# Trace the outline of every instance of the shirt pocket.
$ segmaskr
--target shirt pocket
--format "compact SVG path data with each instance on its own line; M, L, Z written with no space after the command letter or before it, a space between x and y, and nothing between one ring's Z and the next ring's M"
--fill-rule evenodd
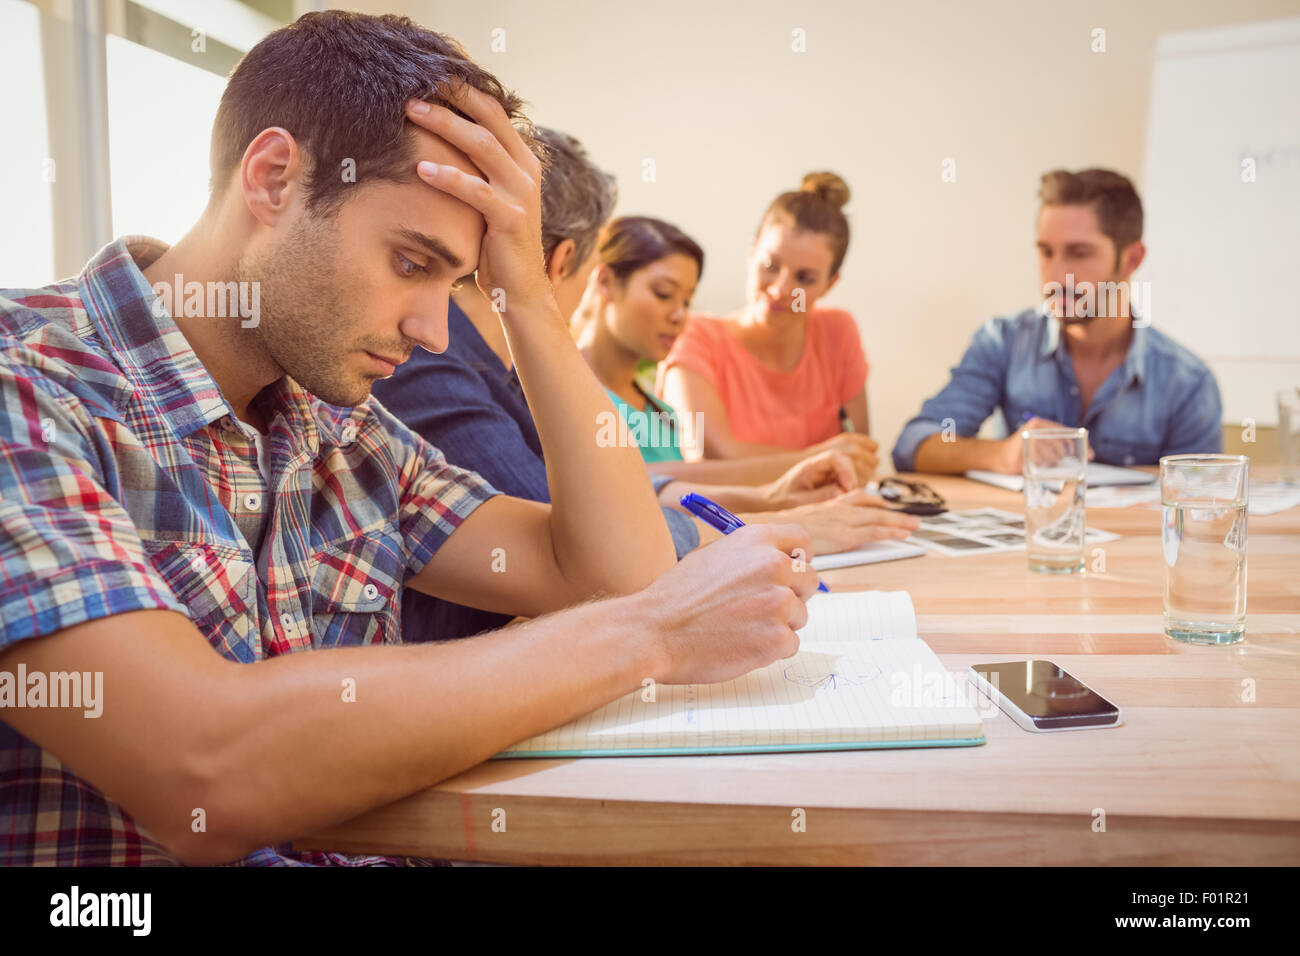
M252 662L262 657L260 634L257 624L257 579L251 552L232 546L210 543L143 539L142 544L148 560L186 606L191 620L213 647L227 657L242 662Z
M314 648L400 643L400 598L406 570L398 524L394 522L322 551L313 556L312 599L312 643Z
M1102 435L1095 435L1090 432L1089 441L1095 453L1095 460L1102 463L1119 466L1137 466L1157 464L1161 454L1161 448L1158 442L1115 438Z

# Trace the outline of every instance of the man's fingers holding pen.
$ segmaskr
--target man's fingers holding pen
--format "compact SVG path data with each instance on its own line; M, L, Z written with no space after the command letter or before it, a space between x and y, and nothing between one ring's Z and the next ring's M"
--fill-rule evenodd
M748 525L688 555L635 598L645 608L640 613L653 624L661 639L662 663L655 679L668 683L711 682L726 680L794 654L800 645L795 631L807 623L805 600L815 592L818 580L807 564L812 553L808 534L798 525Z
M774 547L776 552L768 557L774 581L789 587L804 601L817 591L819 580L810 563L814 553L810 535L804 527L798 524L764 524L753 526L758 537Z

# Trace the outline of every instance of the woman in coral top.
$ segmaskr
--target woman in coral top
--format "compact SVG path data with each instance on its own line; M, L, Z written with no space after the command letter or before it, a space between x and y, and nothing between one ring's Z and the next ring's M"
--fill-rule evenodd
M688 436L707 458L733 458L776 454L794 449L840 450L850 455L864 481L876 469L877 445L868 435L868 414L865 387L868 365L853 318L843 310L816 307L817 301L835 285L849 242L849 227L841 207L848 201L849 188L837 174L824 172L805 175L801 189L779 195L765 213L751 246L748 264L748 303L724 316L693 314L659 370L658 393L688 422L702 419L704 436ZM851 433L844 430L845 419L852 425Z
M597 431L597 441L629 441L638 445L651 473L675 479L659 492L662 504L679 508L681 495L693 490L738 513L745 522L801 523L810 534L816 553L830 553L862 546L869 541L905 537L919 525L915 518L885 509L885 501L863 490L855 479L855 468L848 458L831 450L815 453L784 451L781 455L710 461L684 461L680 446L682 423L673 408L650 394L637 379L638 364L665 358L683 325L703 268L704 252L696 242L672 224L651 217L627 216L612 220L601 233L597 251L598 265L591 275L578 319L580 351L606 390L626 427L619 434L605 422Z

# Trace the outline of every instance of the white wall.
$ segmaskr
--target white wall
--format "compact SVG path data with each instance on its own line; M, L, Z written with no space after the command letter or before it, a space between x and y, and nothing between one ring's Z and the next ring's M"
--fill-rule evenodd
M0 123L11 133L0 152L0 204L6 228L0 234L0 287L34 287L79 274L88 258L113 237L139 232L174 243L198 217L207 201L209 143L212 124L225 81L222 76L109 32L106 39L102 87L92 79L93 89L104 94L108 134L103 148L86 148L87 107L78 72L68 67L79 54L79 30L68 0L0 0ZM186 12L195 24L225 18L212 37L253 44L277 24L231 0L149 0L146 6L161 7L178 16ZM86 169L102 167L108 197L89 198L96 184ZM124 3L107 4L103 20L122 29ZM103 202L105 213L102 225L86 212Z
M778 0L660 0L651 4L589 0L441 0L433 3L363 0L353 6L370 13L398 12L458 38L473 55L532 102L532 118L579 136L599 163L620 178L620 213L649 213L675 222L704 244L708 257L696 305L722 311L741 304L745 247L767 202L810 170L829 167L845 177L855 193L846 210L855 231L840 284L828 301L850 309L858 319L869 358L873 431L887 448L924 398L943 383L976 326L990 315L1015 312L1036 300L1033 234L1038 176L1048 168L1105 165L1141 180L1154 38L1161 33L1300 13L1298 0L1109 0L1102 2L923 0L887 3L837 0L792 4ZM940 182L940 163L949 156L957 161L957 182ZM1106 53L1091 53L1092 29L1106 30ZM641 182L642 159L656 161L657 182ZM807 53L791 52L793 29L805 29ZM491 52L493 28L505 30L505 52Z
M0 0L0 92L0 121L9 129L0 153L0 197L3 201L4 228L0 230L0 288L21 288L55 279L52 197L59 175L58 165L52 161L47 116L44 84L32 79L42 77L42 52L40 42L40 14L37 8L19 0ZM75 179L75 168L64 171Z
M1146 159L1150 254L1143 271L1155 295L1154 322L1173 326L1176 333L1213 367L1225 397L1225 422L1276 424L1275 393L1300 383L1300 303L1287 282L1300 259L1300 80L1300 17L1162 36L1153 73Z
M210 135L226 80L211 73L116 36L107 37L108 100L114 235L145 234L170 244L178 241L200 216L207 203ZM151 104L148 111L138 108L145 100Z

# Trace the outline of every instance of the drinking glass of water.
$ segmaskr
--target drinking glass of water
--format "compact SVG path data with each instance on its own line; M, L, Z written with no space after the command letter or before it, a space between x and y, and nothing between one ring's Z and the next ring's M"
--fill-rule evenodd
M1025 504L1025 537L1029 570L1046 573L1074 573L1084 569L1084 557L1086 464L1088 447L1086 428L1040 428L1021 432Z
M1162 536L1164 563L1164 623L1166 636L1185 642L1200 644L1231 644L1243 640L1245 634L1247 517L1250 459L1241 455L1179 455L1160 458L1160 484L1163 515Z

